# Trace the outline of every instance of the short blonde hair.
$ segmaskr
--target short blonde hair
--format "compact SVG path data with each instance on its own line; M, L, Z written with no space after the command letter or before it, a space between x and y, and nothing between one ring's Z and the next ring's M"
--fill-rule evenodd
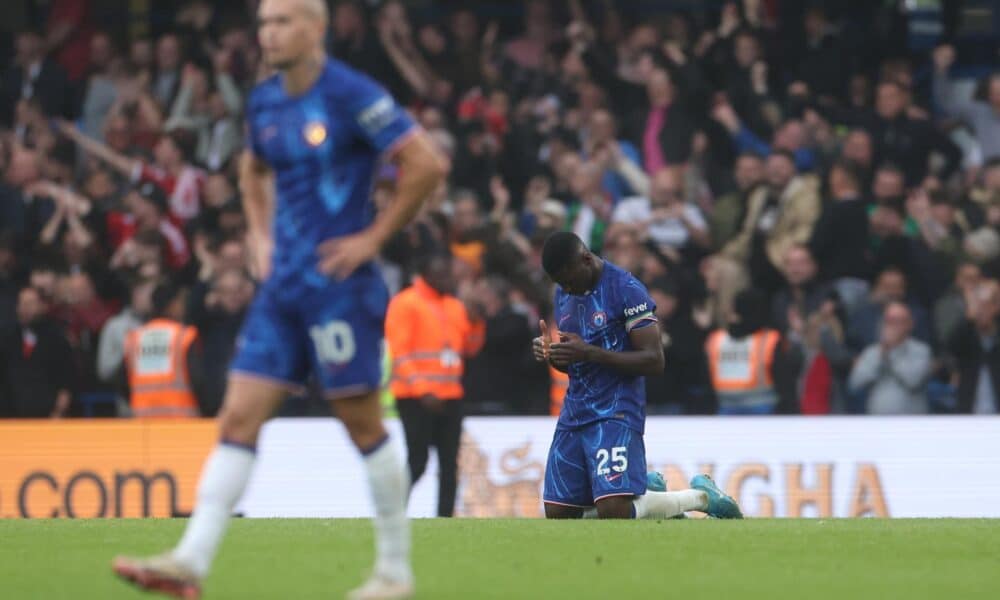
M325 26L329 21L329 9L326 0L298 0L303 8L312 13L317 17L321 19Z

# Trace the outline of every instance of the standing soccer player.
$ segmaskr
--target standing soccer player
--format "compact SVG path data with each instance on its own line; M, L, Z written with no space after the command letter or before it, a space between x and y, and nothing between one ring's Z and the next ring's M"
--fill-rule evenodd
M278 73L257 86L247 103L249 149L241 159L240 182L257 268L267 277L245 321L219 419L220 442L205 464L198 490L196 507L177 548L149 559L116 558L113 567L118 574L142 588L181 598L197 598L233 511L251 476L259 430L292 390L300 389L311 370L363 457L375 508L376 560L371 578L348 597L359 600L407 598L413 594L409 526L404 510L410 482L397 445L389 442L379 408L380 355L388 293L372 260L385 241L413 217L420 204L446 174L447 164L420 130L384 90L363 75L326 56L322 46L329 16L324 0L262 0L259 10L259 40L266 63ZM394 202L375 217L370 195L373 172L382 154L391 157L401 173Z
M692 489L668 492L648 491L644 441L645 390L642 376L660 373L665 365L654 303L643 285L627 272L591 253L574 233L562 232L550 235L542 250L542 266L556 284L555 313L559 341L550 340L544 322L540 324L543 336L533 340L534 357L569 375L569 384L547 461L543 498L546 518L579 518L594 507L599 518L668 518L697 509L717 518L741 518L737 502L720 491L707 475L696 476L691 483Z

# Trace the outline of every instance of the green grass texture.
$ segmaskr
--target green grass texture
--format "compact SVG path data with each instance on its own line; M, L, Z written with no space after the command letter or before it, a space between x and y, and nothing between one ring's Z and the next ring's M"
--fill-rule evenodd
M427 519L412 522L418 599L580 599L661 598L730 600L773 599L1000 599L1000 519L807 520L555 521L529 520ZM235 519L204 589L204 599L338 599L364 579L373 557L371 524L365 520L278 519ZM0 598L15 600L123 600L147 597L114 577L108 565L116 554L144 555L169 549L181 534L185 521L176 520L0 520Z

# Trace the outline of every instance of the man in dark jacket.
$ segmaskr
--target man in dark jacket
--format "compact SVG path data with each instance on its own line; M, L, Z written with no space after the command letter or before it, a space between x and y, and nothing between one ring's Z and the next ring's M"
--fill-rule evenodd
M16 105L21 100L36 100L47 117L70 116L68 108L72 96L66 74L58 65L45 57L43 40L39 32L27 30L17 34L14 62L7 72L0 80L1 90L0 122L8 124L14 121Z
M523 314L516 312L509 302L510 286L502 278L490 277L481 283L476 295L483 307L486 317L485 341L480 353L466 360L463 381L467 401L484 413L547 414L547 373L544 367L532 359L525 349L529 347L534 336L529 319Z
M831 281L842 278L868 279L871 274L871 258L868 244L862 243L844 243L852 239L867 240L869 220L866 203L861 194L861 176L856 166L845 160L836 162L831 168L828 177L830 200L824 207L809 242L809 249L821 267L824 280Z
M225 393L227 376L238 336L248 307L253 297L254 287L247 273L238 269L230 268L217 272L211 281L209 291L198 305L190 307L190 322L197 328L202 348L203 361L201 372L203 379L199 399L202 416L212 416L217 413Z
M891 161L902 166L908 184L914 185L928 174L928 159L932 153L941 153L946 160L941 175L948 176L958 168L961 160L961 150L928 120L914 119L906 114L910 91L903 83L893 80L886 80L877 85L875 114L868 127L873 134L878 162Z
M45 316L49 306L43 296L35 288L25 287L18 294L17 309L17 325L3 334L0 349L0 377L3 381L2 394L5 398L10 416L18 418L58 418L67 416L70 408L72 383L75 375L74 355L65 334L56 323Z
M998 323L1000 316L1000 284L995 280L988 280L973 289L966 299L967 309L967 318L958 328L949 341L949 350L957 361L960 378L957 411L961 413L982 414L1000 414L1000 343Z

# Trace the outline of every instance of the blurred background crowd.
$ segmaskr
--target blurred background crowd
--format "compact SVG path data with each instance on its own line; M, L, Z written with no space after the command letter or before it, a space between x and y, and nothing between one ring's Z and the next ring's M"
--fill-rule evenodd
M451 288L486 321L484 347L466 361L463 381L467 413L547 415L560 400L562 382L530 356L530 341L551 309L552 289L540 267L540 245L553 230L574 230L594 251L642 278L657 304L666 356L665 372L646 381L650 414L738 413L751 393L755 412L822 414L996 413L1000 407L1000 71L1000 9L991 1L879 0L411 1L331 1L330 54L378 79L408 109L452 160L452 172L415 221L384 249L380 262L393 293L410 284L420 259L444 249L452 255ZM236 335L257 283L249 264L234 162L243 147L242 106L263 71L254 42L255 1L5 0L0 42L0 325L0 417L103 416L127 413L123 352L127 333L155 315L179 319L198 329L197 394L202 415L217 412ZM373 195L377 208L393 200L395 173L388 165L379 171ZM289 403L285 414L320 414L328 409L311 394ZM749 366L753 374L727 379L725 370ZM175 293L154 294L168 278Z

